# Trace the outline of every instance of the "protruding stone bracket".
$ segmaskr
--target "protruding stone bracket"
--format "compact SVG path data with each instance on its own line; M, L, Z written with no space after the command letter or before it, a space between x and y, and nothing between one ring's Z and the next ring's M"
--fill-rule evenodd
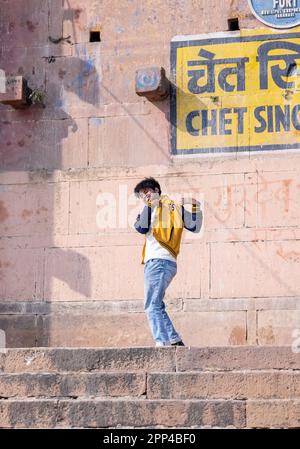
M135 86L137 95L141 96L145 96L148 100L153 101L157 101L164 100L169 95L170 83L166 76L165 71L163 67L150 67L148 68L142 68L137 70L136 73Z
M32 91L28 86L26 80L21 76L5 76L4 72L0 70L0 103L4 104L9 105L17 109L26 107L32 103L29 97Z

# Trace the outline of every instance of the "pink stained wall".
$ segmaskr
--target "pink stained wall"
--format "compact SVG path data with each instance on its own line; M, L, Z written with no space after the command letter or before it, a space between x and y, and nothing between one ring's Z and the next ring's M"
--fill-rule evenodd
M228 18L238 17L242 28L264 28L250 13L247 1L217 1L169 0L165 1L35 0L0 0L0 68L8 74L25 76L31 88L43 88L47 92L45 109L35 106L20 111L0 104L0 329L6 331L7 346L134 346L153 345L143 310L143 267L140 262L143 237L132 230L132 221L139 208L131 196L135 183L149 174L158 179L165 193L191 193L198 196L203 205L204 223L200 236L194 237L186 231L178 260L178 273L166 294L169 311L185 342L191 345L292 344L300 330L299 230L299 154L284 152L260 155L240 154L179 158L171 157L169 99L152 103L135 93L135 71L143 66L163 66L170 77L170 40L176 35L209 33L228 30ZM99 199L105 193L116 204L112 212L116 227L99 228ZM101 42L89 43L90 30L101 31ZM55 39L69 37L70 42L50 43L49 36Z

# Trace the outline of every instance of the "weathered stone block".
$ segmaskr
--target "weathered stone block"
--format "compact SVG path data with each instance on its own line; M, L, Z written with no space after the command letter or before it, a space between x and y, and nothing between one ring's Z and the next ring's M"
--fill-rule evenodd
M157 101L164 100L168 96L169 92L169 82L166 77L165 69L161 67L151 67L147 68L141 68L136 71L135 86L136 91L137 95L141 96L145 96L148 100L153 101Z
M253 242L211 243L211 297L217 298L226 297L252 297L275 296L291 296L300 294L299 273L299 264L300 244L296 241L290 241L274 242L270 241L260 242Z
M257 331L259 344L264 345L287 345L292 348L295 347L300 353L300 343L299 339L300 335L300 309L295 310L270 310L258 311Z
M138 348L105 348L101 349L91 348L82 348L78 349L64 348L46 348L24 349L8 349L6 353L0 353L0 370L6 373L41 372L49 373L54 372L64 372L68 371L79 372L116 372L161 371L175 371L175 348L167 348L140 347Z
M34 121L22 122L13 122L7 121L0 126L0 136L2 143L0 151L0 162L3 170L14 170L55 169L82 167L87 167L87 152L88 148L87 129L88 124L86 119L79 119L75 121L69 118L55 121L55 132L53 132L53 122L46 120Z
M291 226L297 226L300 220L299 179L299 174L295 171L283 172L265 172L258 175L258 191L257 195L258 211L258 225L262 227Z
M27 0L13 0L5 2L5 6L1 10L0 26L1 32L1 45L7 48L20 47L41 46L47 44L48 34L48 3L43 0L36 0L28 2ZM16 14L16 11L22 11L22 15Z
M25 373L21 374L0 374L0 398L25 397L29 398L32 397L39 398L44 397L48 398L75 397L138 397L144 394L146 390L145 379L145 374L141 373L95 373L75 374L69 373L65 374L49 373Z
M57 400L47 400L43 399L39 400L33 399L11 400L7 399L5 400L0 400L0 427L13 428L55 428L57 417Z
M141 254L143 242L143 236L141 236L141 246L120 245L107 247L105 244L99 247L77 248L52 248L46 249L45 277L50 281L45 282L45 300L59 301L95 299L109 300L136 299L143 299L144 295L143 286L143 271L144 267L141 263ZM200 246L182 245L180 257L184 260L194 257L193 271L187 263L178 263L178 273L166 293L166 298L199 297L200 293L200 278L201 250ZM129 271L123 269L130 266L135 268ZM114 237L115 243L119 240Z
M30 101L28 97L29 93L30 93L27 85L27 81L21 76L13 76L15 77L2 75L0 70L0 103L10 105L17 109L18 108L23 108L29 105Z
M300 423L299 412L299 401L288 400L258 401L252 400L254 401L247 401L246 409L247 419L247 427L264 428L290 428L294 427L299 428Z
M37 298L40 299L43 295L43 269L44 251L41 249L2 249L0 252L1 256L0 269L0 277L1 281L0 296L1 300L32 300Z
M127 400L110 402L106 401L82 401L73 402L67 401L60 401L59 406L59 421L63 426L72 427L115 427L119 426L142 427L160 426L167 427L215 426L220 427L226 427L230 426L239 427L245 427L245 404L237 401L176 401L172 400L158 401L135 401Z
M108 159L110 166L118 166L123 165L135 167L141 165L162 164L166 163L170 160L169 149L168 121L164 114L159 112L147 115L136 115L132 116L128 115L90 119L89 123L90 127L90 163L92 167L106 166ZM156 129L154 134L148 131L151 129ZM114 132L118 128L118 133Z
M9 315L4 315L0 314L0 329L5 332L5 336L6 348L15 347L34 347L36 344L39 331L38 326L38 321L36 317L28 315L27 316Z
M177 348L176 356L177 356L177 371L218 370L242 370L246 369L250 370L271 369L300 369L300 361L299 354L292 352L291 347L281 347L244 346L232 347L190 348L188 351L184 348Z
M24 236L60 234L68 234L68 226L69 190L68 185L60 183L43 182L45 183L37 183L6 186L0 194L0 224L0 232L2 236Z
M300 397L300 371L293 373L286 371L277 372L273 371L264 372L244 370L242 373L232 372L212 372L192 373L188 372L184 373L149 373L147 377L147 398L152 399L228 399L242 400L255 398L260 399L294 399Z

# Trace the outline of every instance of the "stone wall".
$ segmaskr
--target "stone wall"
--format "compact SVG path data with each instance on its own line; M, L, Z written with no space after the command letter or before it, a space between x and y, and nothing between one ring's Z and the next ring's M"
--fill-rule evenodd
M228 19L237 17L241 28L263 28L251 14L247 1L219 1L169 0L165 1L111 0L0 0L0 32L1 36L0 67L8 75L23 75L32 89L40 88L46 91L46 108L35 105L18 111L7 105L0 105L0 282L0 328L6 331L7 346L140 346L153 344L143 310L143 267L140 262L143 238L132 229L132 222L140 207L131 194L135 184L148 174L158 179L165 193L196 194L203 203L204 224L200 235L195 236L185 231L178 263L178 272L166 295L171 316L188 345L291 345L300 332L299 269L300 253L299 152L254 153L190 157L171 157L169 99L159 102L151 102L135 94L135 71L141 67L162 66L170 77L170 40L176 35L209 33L228 30ZM115 201L115 226L100 229L98 218L103 194ZM99 31L101 42L90 42L90 31Z

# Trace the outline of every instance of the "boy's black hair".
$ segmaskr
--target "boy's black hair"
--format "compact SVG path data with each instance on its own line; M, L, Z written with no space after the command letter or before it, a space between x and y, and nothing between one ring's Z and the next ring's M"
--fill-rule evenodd
M156 189L154 188L158 188L159 192L159 195L161 195L161 189L159 183L152 177L148 177L150 178L146 178L138 183L135 188L134 191L135 195L138 197L139 195L139 191L146 188L150 188L154 190Z

